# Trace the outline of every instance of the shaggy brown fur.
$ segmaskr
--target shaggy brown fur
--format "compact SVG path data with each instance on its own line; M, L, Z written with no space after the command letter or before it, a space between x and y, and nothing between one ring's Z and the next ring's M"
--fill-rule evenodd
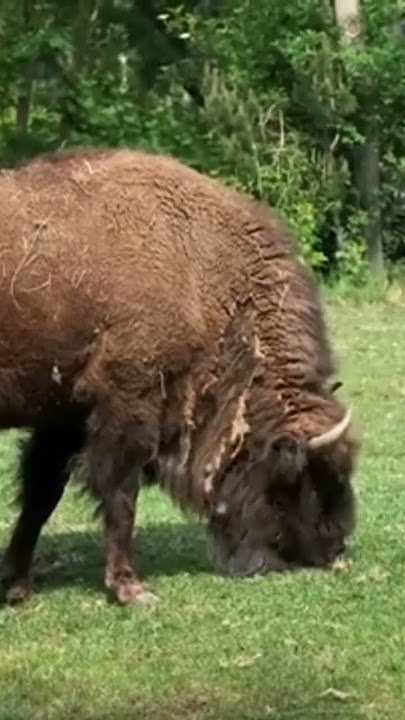
M139 479L144 468L154 468L160 483L177 502L208 518L215 542L217 566L225 572L243 574L300 563L324 565L339 553L354 525L350 480L359 443L350 430L328 448L308 453L307 440L341 420L344 410L328 386L334 369L316 289L308 272L296 257L293 243L267 209L171 159L127 151L78 151L47 156L15 171L3 172L0 177L0 427L31 427L34 431L22 458L22 511L5 558L5 579L10 600L26 595L31 559L39 532L62 495L73 457L86 448L88 486L104 512L107 541L106 583L122 603L151 600L132 566L129 550Z

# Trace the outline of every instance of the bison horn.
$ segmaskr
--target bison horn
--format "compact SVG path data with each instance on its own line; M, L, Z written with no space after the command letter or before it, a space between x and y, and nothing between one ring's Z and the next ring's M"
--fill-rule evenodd
M311 438L308 443L308 448L312 450L316 450L334 443L341 437L348 427L350 423L352 414L352 408L350 407L341 421L328 430L320 435Z

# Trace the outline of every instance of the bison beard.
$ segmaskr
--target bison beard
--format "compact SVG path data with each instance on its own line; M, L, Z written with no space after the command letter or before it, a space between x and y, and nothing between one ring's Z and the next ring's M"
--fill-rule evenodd
M230 496L230 501L220 500L217 509L210 522L210 528L213 539L213 560L218 571L229 576L250 576L271 571L279 572L303 566L326 567L345 551L345 540L353 532L355 524L353 491L350 486L333 476L328 477L326 488L317 487L316 478L322 476L315 474L315 483L311 477L311 469L307 466L302 470L300 460L290 458L296 465L290 468L291 474L297 477L296 481L287 485L280 485L278 477L273 487L270 478L272 473L266 463L261 463L245 475L251 487L259 487L256 493L251 492L248 498L238 497L238 491L234 484L235 478L229 478L221 488L222 497Z
M81 465L86 488L96 500L104 521L106 541L105 585L122 604L149 603L155 599L135 570L130 550L137 495L144 475L151 473L175 502L205 518L213 547L214 564L219 572L241 576L308 565L326 567L341 553L356 524L351 484L359 443L331 382L334 369L314 281L296 257L293 243L267 210L172 160L128 151L78 151L48 157L0 176L1 259L0 304L0 428L25 427L32 431L21 452L21 511L4 558L3 580L9 602L25 599L29 591L32 559L41 529L57 505L74 468Z

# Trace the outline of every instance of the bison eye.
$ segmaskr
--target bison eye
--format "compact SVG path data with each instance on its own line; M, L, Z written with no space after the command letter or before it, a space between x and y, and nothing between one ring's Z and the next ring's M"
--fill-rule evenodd
M271 482L295 483L307 466L307 456L306 447L298 441L290 437L288 438L280 438L272 445L266 459L266 465L271 477Z

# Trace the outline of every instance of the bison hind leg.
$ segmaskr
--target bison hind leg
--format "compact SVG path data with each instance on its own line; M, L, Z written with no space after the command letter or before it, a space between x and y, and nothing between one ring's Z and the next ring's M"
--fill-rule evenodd
M18 499L21 507L19 516L3 560L1 575L2 583L6 591L7 602L14 603L24 600L29 593L30 587L30 572L35 549L42 527L47 521L61 499L66 484L69 478L72 458L82 450L85 439L85 421L83 417L76 416L70 420L35 428L30 436L23 441L20 462L19 475L21 479L21 486Z

